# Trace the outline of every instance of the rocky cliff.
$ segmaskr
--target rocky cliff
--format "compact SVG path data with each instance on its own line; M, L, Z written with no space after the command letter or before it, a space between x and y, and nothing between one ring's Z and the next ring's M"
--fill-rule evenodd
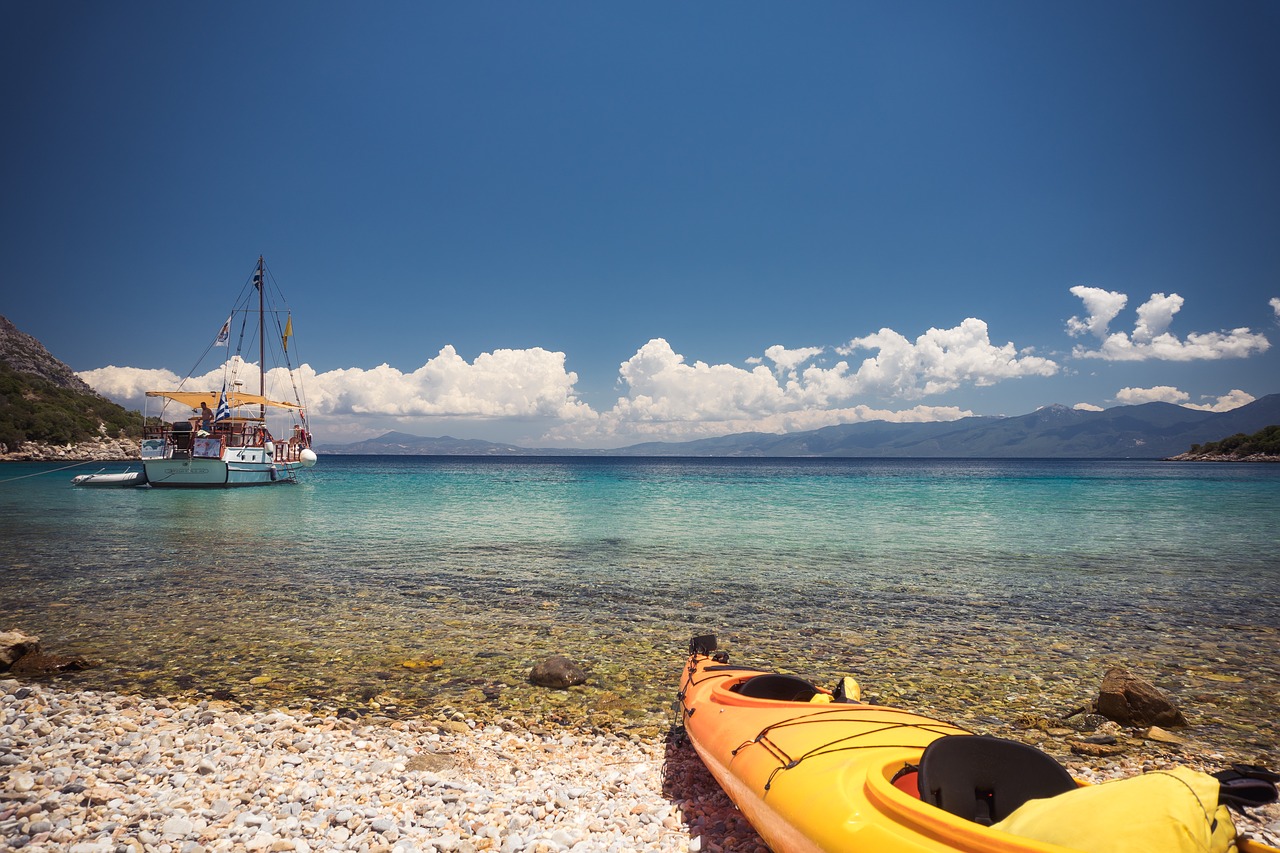
M56 358L35 338L18 330L6 317L0 314L0 363L6 364L18 373L40 377L58 387L96 396L100 396L67 365Z
M0 460L21 461L44 460L108 460L137 458L141 418L98 394L74 373L70 367L56 358L35 338L18 330L7 318L0 316Z

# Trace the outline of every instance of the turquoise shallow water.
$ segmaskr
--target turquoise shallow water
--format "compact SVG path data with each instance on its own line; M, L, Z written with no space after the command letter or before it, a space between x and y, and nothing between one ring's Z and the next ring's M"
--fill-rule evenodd
M405 714L458 706L470 713L524 715L586 725L656 726L663 717L690 634L716 631L737 656L827 679L854 673L874 698L993 728L1083 703L1109 665L1129 665L1175 694L1195 717L1194 737L1251 758L1277 753L1274 708L1280 696L1280 465L1101 461L523 459L326 456L297 486L206 492L71 489L69 471L15 480L55 465L6 465L0 475L0 628L40 633L48 650L89 654L105 665L75 677L89 686L228 697L245 704L298 703ZM565 653L585 664L591 681L582 689L551 695L524 682L531 663L552 653Z

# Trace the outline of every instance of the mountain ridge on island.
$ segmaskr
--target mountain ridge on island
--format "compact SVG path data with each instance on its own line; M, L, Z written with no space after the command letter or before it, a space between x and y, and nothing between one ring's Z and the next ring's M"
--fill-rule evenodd
M1119 406L1097 412L1052 405L1021 416L975 416L947 422L907 423L869 421L785 434L743 433L683 442L648 442L608 450L529 448L509 443L417 436L396 431L363 442L319 447L321 453L373 455L750 457L916 458L1103 458L1164 459L1184 453L1189 447L1240 433L1253 433L1280 422L1280 396L1277 392L1227 412L1209 412L1161 402Z

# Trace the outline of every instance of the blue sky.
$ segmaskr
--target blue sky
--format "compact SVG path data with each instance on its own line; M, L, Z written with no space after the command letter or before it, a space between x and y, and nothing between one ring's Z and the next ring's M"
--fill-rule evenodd
M1052 403L1101 407L1157 399L1199 406L1229 407L1280 389L1280 50L1280 4L1251 3L542 3L214 4L5 2L0 7L3 199L0 203L0 311L112 398L138 406L141 391L181 377L212 338L260 253L291 302L317 441L352 441L391 429L545 445L607 446L760 429L779 432L864 419L938 419L973 414L1021 414Z

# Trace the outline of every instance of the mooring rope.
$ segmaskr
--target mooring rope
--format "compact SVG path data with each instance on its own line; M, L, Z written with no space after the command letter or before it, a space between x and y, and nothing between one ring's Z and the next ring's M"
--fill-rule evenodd
M6 483L37 476L55 473L95 462L99 462L101 460L86 460L66 466L46 471L42 471L31 474L0 480L0 483Z

